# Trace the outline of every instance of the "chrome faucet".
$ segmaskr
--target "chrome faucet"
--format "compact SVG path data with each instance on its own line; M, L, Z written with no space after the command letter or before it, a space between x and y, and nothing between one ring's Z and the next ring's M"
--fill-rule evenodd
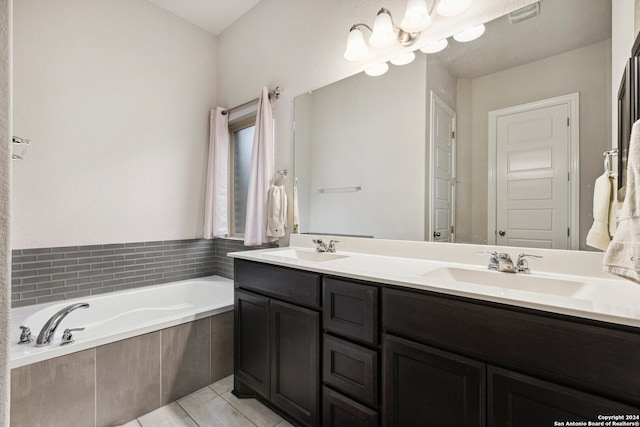
M64 308L56 313L47 321L40 332L38 337L36 341L36 346L46 346L50 344L53 339L56 330L61 321L71 312L77 309L82 308L89 308L89 303L77 303Z
M328 245L320 239L312 239L313 243L316 244L316 252L320 252L335 253L336 249L335 244L340 242L336 240L330 240L329 244Z
M507 253L499 253L495 251L489 252L483 251L478 254L485 255L490 255L490 260L488 265L488 269L501 272L516 273L516 269L514 266L509 254Z
M532 255L521 253L518 257L516 264L516 271L519 273L529 274L530 272L527 259L541 259L544 257L536 255Z

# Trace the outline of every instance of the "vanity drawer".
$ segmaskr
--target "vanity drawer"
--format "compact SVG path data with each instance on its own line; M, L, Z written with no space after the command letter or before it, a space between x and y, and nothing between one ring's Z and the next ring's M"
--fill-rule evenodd
M326 387L323 387L323 425L326 427L378 427L378 413Z
M636 328L611 326L600 322L574 320L569 317L516 308L512 309L474 303L456 299L443 298L423 293L385 288L382 295L383 331L405 337L464 355L524 372L562 384L580 388L640 404L640 331Z
M323 326L325 330L374 346L378 345L378 294L379 290L377 287L331 278L323 278Z
M372 407L378 407L378 353L374 351L346 341L325 334L323 350L323 381L328 384L350 396Z
M234 265L234 286L254 291L286 301L309 307L319 308L321 304L321 284L320 275L314 273L243 260L235 258Z

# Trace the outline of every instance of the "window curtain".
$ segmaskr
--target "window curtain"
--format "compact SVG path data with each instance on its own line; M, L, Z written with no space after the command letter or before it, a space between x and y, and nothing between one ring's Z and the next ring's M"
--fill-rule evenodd
M210 137L205 202L205 212L204 239L211 239L229 235L228 212L228 170L230 138L228 127L229 114L223 114L224 108L219 107L211 111L210 122Z
M266 86L262 91L258 104L256 123L252 150L251 165L248 192L244 240L245 246L253 246L271 242L277 239L267 236L268 194L271 179L274 173L273 150L274 145L273 110Z

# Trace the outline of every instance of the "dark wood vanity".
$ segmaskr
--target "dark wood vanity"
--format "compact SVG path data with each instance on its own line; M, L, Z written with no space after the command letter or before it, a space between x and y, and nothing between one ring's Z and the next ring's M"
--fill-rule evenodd
M640 409L640 330L636 328L500 304L388 285L359 281L240 259L235 259L235 394L240 397L256 397L297 425L346 427L375 426L553 426L555 422L578 421L599 421L599 416L612 415L630 416L632 421L639 421Z

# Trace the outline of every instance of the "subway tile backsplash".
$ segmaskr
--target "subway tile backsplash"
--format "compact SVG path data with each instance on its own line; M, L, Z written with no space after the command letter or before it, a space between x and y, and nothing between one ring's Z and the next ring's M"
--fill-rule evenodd
M18 307L105 293L131 288L153 285L217 274L224 277L233 278L233 260L225 255L229 252L256 249L261 247L246 248L241 240L223 239L206 240L202 239L144 242L12 250L12 307Z

